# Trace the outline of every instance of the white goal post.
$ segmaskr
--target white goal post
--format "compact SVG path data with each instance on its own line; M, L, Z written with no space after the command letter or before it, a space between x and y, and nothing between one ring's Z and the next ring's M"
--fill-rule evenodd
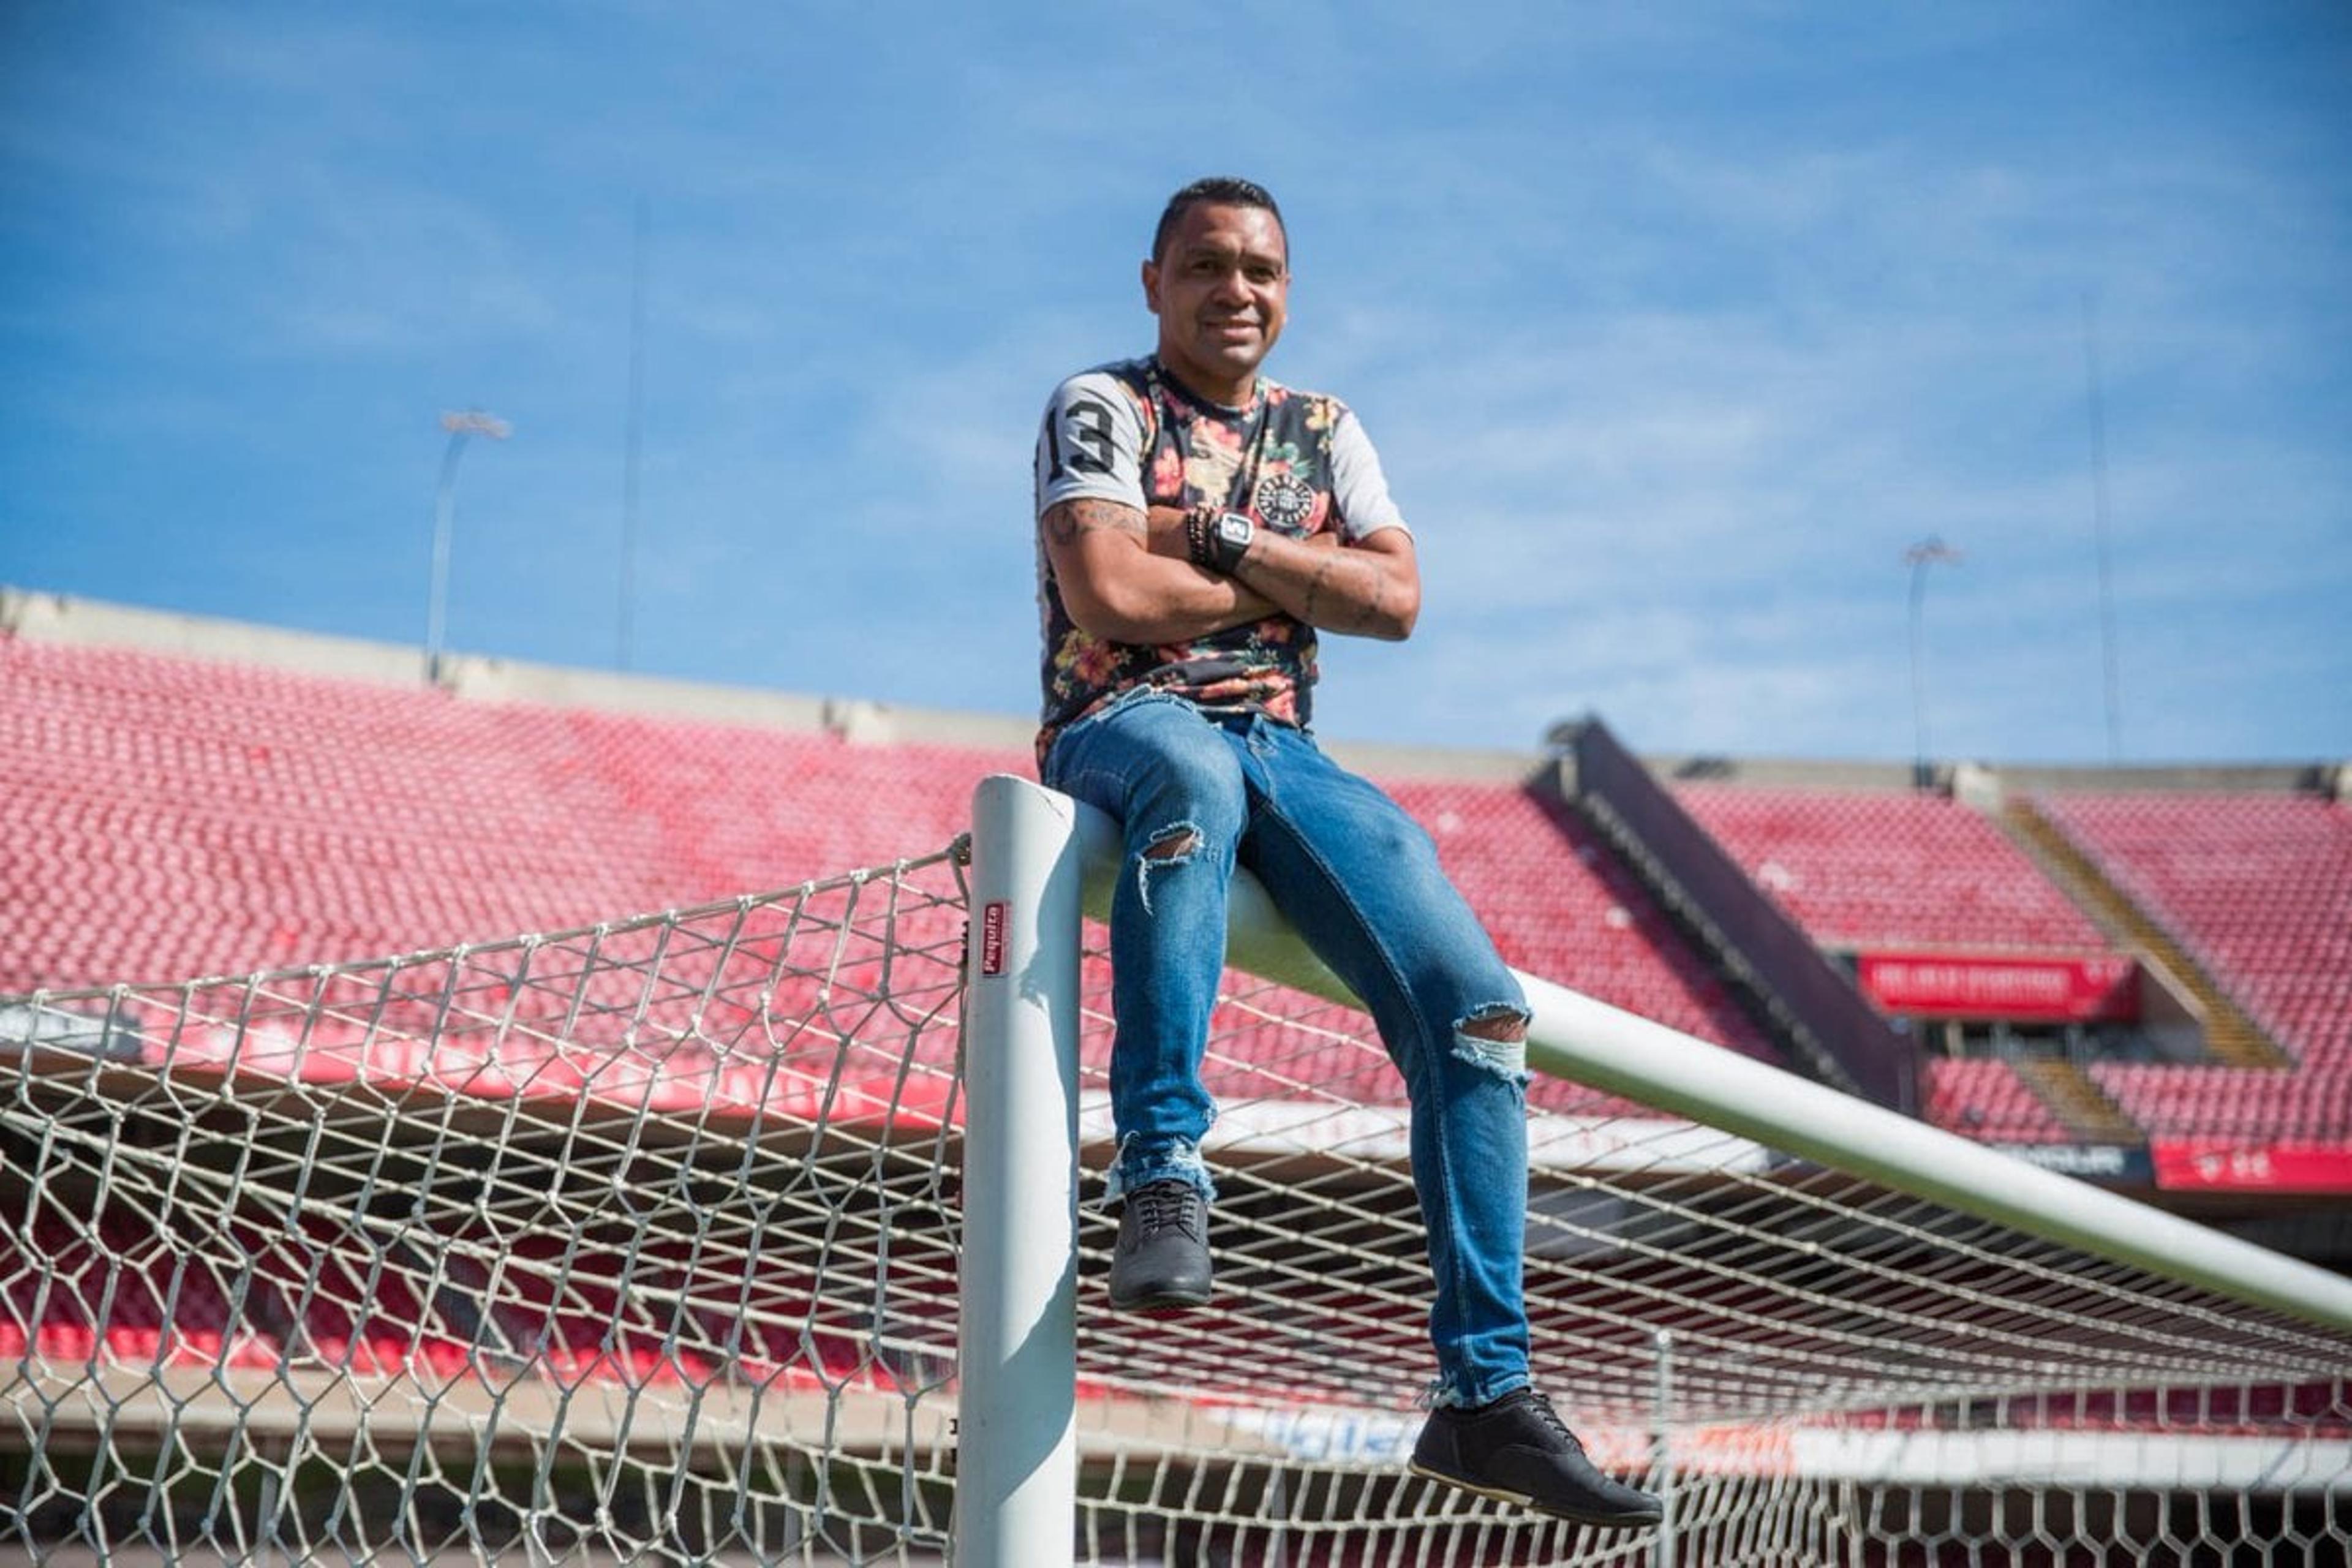
M1081 910L1106 919L1121 849L1117 827L1105 814L1014 775L986 778L975 791L964 1060L969 1096L957 1561L968 1568L1048 1568L1075 1562L1070 1524L1076 1502L1073 1415L1079 1136L1077 1060ZM1528 1038L1530 1068L1608 1090L2042 1239L2342 1332L2352 1332L2352 1281L2003 1153L1522 973L1533 1014ZM1355 1000L1307 949L1244 870L1234 877L1229 962L1263 978L1340 1003Z
M1050 1568L1073 1562L1078 1149L1077 1080L1081 874L1075 802L1009 775L991 775L974 792L963 1058L966 1100L964 1188L966 1242L960 1289L957 1561L966 1568Z

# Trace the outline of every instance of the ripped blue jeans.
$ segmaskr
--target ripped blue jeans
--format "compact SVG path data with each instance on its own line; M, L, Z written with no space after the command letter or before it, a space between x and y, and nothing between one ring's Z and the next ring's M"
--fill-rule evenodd
M1123 825L1124 853L1110 919L1115 1034L1109 1080L1118 1149L1109 1194L1175 1176L1214 1196L1199 1149L1215 1113L1200 1072L1226 947L1228 884L1236 865L1251 869L1318 956L1365 1002L1403 1082L1411 1110L1410 1152L1435 1287L1429 1325L1439 1370L1436 1404L1482 1405L1529 1382L1522 1266L1528 1179L1523 1039L1528 1011L1520 987L1468 906L1442 872L1431 837L1376 786L1330 762L1306 731L1255 715L1212 715L1176 697L1138 689L1061 732L1045 759L1044 783L1104 810Z

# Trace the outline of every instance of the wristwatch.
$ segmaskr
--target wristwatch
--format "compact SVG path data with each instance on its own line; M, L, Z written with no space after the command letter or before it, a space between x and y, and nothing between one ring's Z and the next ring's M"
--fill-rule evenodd
M1244 512L1225 511L1216 519L1210 531L1214 569L1228 575L1235 572L1254 542L1256 530L1254 521Z

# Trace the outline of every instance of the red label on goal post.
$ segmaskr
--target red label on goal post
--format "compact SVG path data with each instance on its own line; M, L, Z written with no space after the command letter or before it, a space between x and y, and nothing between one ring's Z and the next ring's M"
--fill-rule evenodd
M1003 967L1003 947L1007 905L1004 900L987 902L983 910L981 949L981 973L991 976L1000 974Z

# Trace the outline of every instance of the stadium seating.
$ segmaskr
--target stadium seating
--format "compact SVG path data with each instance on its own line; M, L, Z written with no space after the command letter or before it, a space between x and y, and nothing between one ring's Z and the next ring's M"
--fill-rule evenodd
M300 1364L341 1367L359 1376L394 1378L418 1368L437 1377L509 1375L523 1365L565 1384L594 1382L632 1388L667 1382L708 1383L722 1370L708 1347L740 1345L722 1371L742 1382L804 1384L870 1381L887 1371L871 1364L870 1332L855 1312L821 1298L816 1326L803 1327L814 1277L772 1270L761 1278L761 1310L735 1321L673 1324L589 1282L625 1275L625 1260L577 1251L557 1260L552 1242L500 1275L506 1305L485 1314L471 1302L464 1280L451 1280L436 1306L420 1300L410 1274L338 1252L330 1238L248 1237L249 1275L233 1281L185 1257L152 1229L113 1214L87 1232L50 1215L35 1219L27 1237L33 1254L53 1260L55 1277L46 1291L29 1272L0 1279L0 1362L27 1356L56 1364L167 1365L263 1372ZM548 1282L560 1274L565 1284L561 1304ZM544 1298L525 1308L515 1295Z
M2344 805L2305 796L2195 793L2038 796L2033 804L2116 883L2163 925L2277 1041L2311 1067L2352 1066L2352 812Z
M965 827L972 785L989 772L1031 773L1027 749L849 743L835 736L592 710L460 700L445 694L139 652L0 642L0 867L15 918L0 927L0 991L246 972L291 963L343 961L570 926L775 888L940 848ZM1578 823L1512 783L1398 784L1511 963L1735 1048L1769 1058L1770 1046L1621 867ZM1275 1067L1267 1082L1221 1085L1227 1093L1328 1081L1289 1043L1255 1042L1244 1032L1221 1070L1244 1074L1256 1058ZM1394 1076L1375 1059L1347 1088L1374 1100L1398 1097ZM1537 1100L1550 1110L1602 1103L1572 1085L1540 1085ZM1089 1003L1107 1007L1107 982L1095 974Z
M971 785L986 773L1032 771L1026 748L851 743L829 734L511 703L178 657L0 638L0 876L11 918L0 922L0 993L339 961L570 926L800 882L941 847L964 827ZM2316 1068L2352 1058L2352 815L2313 798L2202 795L2044 798L2044 812L2200 953L2278 1036ZM1929 795L1684 783L1676 795L1706 830L1824 945L2082 952L2105 947L2103 937L1995 827L1964 805ZM1513 963L1728 1047L1770 1059L1771 1045L1606 845L1555 801L1508 782L1391 780ZM2110 1067L2100 1085L2151 1128L2271 1129L2315 1125L2294 1105L2345 1103L2341 1082ZM1295 1001L1291 1023L1257 1026L1239 1005L1212 1068L1223 1094L1281 1096L1312 1084L1377 1102L1400 1093L1385 1064L1334 1043ZM1929 1116L1994 1142L2051 1142L2064 1133L2026 1087L1988 1064L1937 1064L1930 1073ZM1572 1085L1538 1083L1538 1109L1603 1111L1623 1105ZM1108 980L1099 963L1088 968L1089 1007L1108 1009ZM1108 1042L1097 1022L1086 1047L1098 1067Z
M2000 831L1976 811L1947 797L1921 794L1682 783L1674 786L1676 798L1746 872L1778 900L1818 944L1832 949L1908 948L2099 952L2110 946L2104 935Z
M1927 1062L1925 1113L1931 1124L1986 1142L2024 1144L2075 1142L2075 1135L2007 1060L1990 1058L1937 1058Z
M2305 1068L2301 1071L2107 1062L2094 1064L2089 1070L2097 1085L2154 1137L2352 1144L2352 1062Z
M990 772L1030 773L1025 748L850 743L832 735L494 702L143 654L0 640L0 991L352 959L575 925L813 879L940 848L965 826L972 784ZM729 1315L642 1285L661 1271L555 1232L507 1246L499 1295L463 1267L421 1271L390 1241L363 1254L291 1220L276 1226L232 1216L238 1262L193 1266L161 1215L121 1205L86 1226L52 1187L23 1231L46 1272L0 1270L0 1365L29 1359L54 1375L183 1363L216 1380L306 1368L346 1373L361 1397L468 1381L499 1393L520 1377L635 1400L663 1385L806 1391L831 1411L845 1388L903 1393L866 1278L764 1257ZM1823 946L2090 952L2106 942L1998 831L1967 808L1927 797L1684 785L1692 812ZM1555 800L1508 782L1391 780L1511 963L1731 1049L1771 1060L1769 1040L1602 839ZM1759 1291L1711 1257L1675 1262L1687 1189L1663 1166L1662 1226L1577 1266L1579 1281L1538 1300L1538 1340L1636 1361L1651 1348L1636 1329L1660 1292L1704 1305L1677 1340L1788 1347ZM2155 1134L2352 1143L2352 1061L2296 1073L2098 1066L2093 1078ZM1238 977L1221 1014L1208 1076L1223 1100L1330 1097L1393 1107L1402 1089L1380 1058L1334 1037L1363 1026L1344 1011L1286 998L1255 1023L1250 982ZM2288 919L2212 913L2195 885L2150 907L2264 933L2232 973L2260 976L2268 1016L2341 1030L2348 998L2341 861ZM431 1037L448 1085L486 1062L509 1072L505 1092L593 1093L598 1022L564 1018L564 1059L501 1060L488 1035L377 1028L320 1031L307 1045L394 1072L398 1047ZM1986 1143L2066 1145L2080 1140L2010 1061L1926 1063L1925 1116ZM2027 1426L2207 1430L2265 1413L2153 1390L2075 1396ZM1401 1361L1421 1354L1421 1324L1341 1274L1296 1280L1294 1300ZM1097 1094L1108 1051L1108 967L1097 954L1084 966L1089 1089ZM1218 1370L1259 1397L1300 1369L1237 1334ZM1654 1114L1578 1085L1540 1079L1528 1098L1538 1114ZM1905 1287L1874 1272L1808 1278L1790 1302L1874 1290L1874 1313ZM661 1063L698 1105L719 1053L690 1042ZM1906 1259L1903 1235L1860 1208L1839 1218ZM938 1279L898 1294L891 1311L948 1311ZM826 1081L835 1127L856 1125L854 1073ZM2320 863L2346 826L2339 808L2299 844ZM257 1075L306 1069L264 1045L242 1062ZM1159 1375L1145 1352L1121 1372L1132 1386ZM2013 1308L1989 1290L1969 1297L2005 1319Z
M0 848L16 918L0 930L0 987L180 977L297 962L336 960L565 926L776 886L940 847L961 830L973 781L1021 757L931 747L855 748L827 736L642 721L625 716L456 700L443 695L134 653L0 644L9 700L0 706Z
M1555 802L1510 784L1413 781L1391 782L1391 794L1431 832L1449 874L1479 913L1507 963L1761 1060L1779 1060L1769 1041L1743 1014L1727 987L1673 930L1643 887L1588 827ZM1363 1103L1393 1102L1401 1097L1395 1074L1379 1058L1317 1038L1301 1022L1332 1029L1348 1026L1335 1012L1293 997L1268 1010L1289 1022L1254 1024L1233 1004L1219 1022L1219 1052L1209 1067L1222 1094L1291 1099L1305 1086ZM1566 1081L1546 1079L1530 1085L1529 1104L1538 1110L1591 1115L1640 1113L1626 1101ZM1108 1009L1108 975L1094 993L1097 1005ZM1108 1045L1090 1041L1089 1058Z
M1432 832L1447 869L1482 918L1508 962L1674 1027L1757 1056L1775 1055L1714 973L1678 936L1639 881L1595 833L1557 803L1527 790L1495 784L1409 781L1390 785L1397 800Z

